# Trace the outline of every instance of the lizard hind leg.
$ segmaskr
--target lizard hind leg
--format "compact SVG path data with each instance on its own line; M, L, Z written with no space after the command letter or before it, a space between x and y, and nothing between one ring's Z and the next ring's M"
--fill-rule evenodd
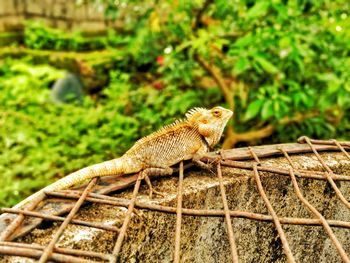
M149 197L152 198L152 194L154 193L163 197L164 197L164 194L160 192L153 189L150 178L150 176L163 176L170 175L173 173L173 169L169 167L165 168L147 168L142 171L140 180L141 179L144 179L149 188Z

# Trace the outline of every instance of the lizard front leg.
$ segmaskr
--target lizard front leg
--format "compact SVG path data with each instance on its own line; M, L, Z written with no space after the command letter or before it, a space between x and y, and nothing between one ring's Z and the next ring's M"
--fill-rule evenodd
M141 176L141 179L144 179L149 188L149 197L152 198L152 194L154 193L156 194L164 197L164 194L160 192L153 189L149 176L163 176L170 175L173 173L173 169L169 167L165 167L167 168L147 168L143 170L140 176Z

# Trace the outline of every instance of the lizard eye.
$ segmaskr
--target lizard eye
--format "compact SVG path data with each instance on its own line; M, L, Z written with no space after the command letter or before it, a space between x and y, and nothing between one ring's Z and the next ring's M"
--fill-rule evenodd
M219 109L217 109L213 111L213 115L216 117L221 117L222 113Z

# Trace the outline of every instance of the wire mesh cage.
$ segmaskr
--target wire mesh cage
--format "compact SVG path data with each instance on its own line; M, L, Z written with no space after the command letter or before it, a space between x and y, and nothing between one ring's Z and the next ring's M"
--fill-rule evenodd
M313 140L303 136L295 143L233 149L209 154L202 160L213 164L214 170L208 171L192 168L190 164L179 163L178 176L154 179L152 184L165 195L149 197L146 185L142 184L137 174L123 177L95 178L85 185L76 188L46 193L45 198L22 209L3 208L0 218L0 260L16 263L16 258L46 262L50 260L60 262L191 262L341 262L349 262L350 235L350 178L349 174L350 160L350 142L339 142L335 140Z

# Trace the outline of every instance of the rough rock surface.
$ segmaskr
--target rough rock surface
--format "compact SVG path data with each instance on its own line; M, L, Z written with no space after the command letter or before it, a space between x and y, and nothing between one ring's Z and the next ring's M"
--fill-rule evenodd
M173 258L176 215L146 210L137 209L137 213L133 214L123 243L120 262L171 262ZM224 217L199 217L183 215L181 234L181 262L231 262L230 247ZM287 262L274 223L232 217L233 226L240 262ZM321 226L284 225L283 227L292 252L298 262L341 262L341 259L333 244ZM223 176L230 210L239 210L265 214L269 214L265 205L257 190L252 171L223 167ZM217 176L213 173L194 169L185 173L183 204L183 208L208 209L223 209ZM314 218L299 200L295 194L291 180L288 176L269 173L261 173L262 183L268 197L279 217ZM322 180L304 179L297 178L299 185L304 196L327 219L350 221L350 212L337 196L328 183ZM107 253L111 253L117 237L117 233L70 224L59 240L58 246ZM127 208L98 204L91 204L82 208L75 218L85 220L121 226ZM154 180L153 184L156 189L167 194L164 198L154 197L150 202L176 207L177 177ZM48 244L59 225L46 223L19 240L26 243ZM321 154L335 174L350 175L350 162L342 153L330 152ZM293 160L299 168L323 171L322 166L313 154L292 155ZM331 227L347 253L350 254L350 229ZM280 157L262 159L262 164L286 168L290 167L285 158ZM337 185L347 200L350 200L350 181L337 182ZM149 202L147 187L142 185L137 201ZM31 260L17 257L6 257L2 259L11 262L35 262ZM131 198L132 188L114 196Z

